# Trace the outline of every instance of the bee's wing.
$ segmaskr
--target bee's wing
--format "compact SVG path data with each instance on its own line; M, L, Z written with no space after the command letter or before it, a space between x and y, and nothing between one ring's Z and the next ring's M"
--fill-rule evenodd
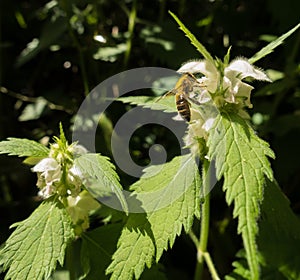
M155 103L160 101L161 99L171 95L175 95L177 93L178 89L175 88L171 90L159 97L155 102Z

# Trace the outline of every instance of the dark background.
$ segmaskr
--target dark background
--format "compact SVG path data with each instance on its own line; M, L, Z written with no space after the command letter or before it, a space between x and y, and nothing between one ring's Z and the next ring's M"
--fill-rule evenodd
M190 59L201 58L169 14L168 9L176 14L213 56L223 57L232 45L231 57L242 56L249 58L274 38L286 32L299 22L300 0L241 1L225 0L208 1L204 0L178 1L111 1L107 0L93 1L19 1L1 0L0 7L0 140L10 137L26 138L47 143L58 133L58 123L62 122L66 135L70 138L73 117L88 92L105 79L124 70L140 67L164 67L176 70L181 64ZM269 142L276 155L276 160L272 162L276 177L283 191L291 201L291 207L296 214L300 214L300 63L300 34L298 30L270 55L257 62L257 66L267 70L274 82L270 84L255 82L252 97L254 108L249 111L258 134ZM2 243L9 235L9 224L26 218L36 206L36 177L21 159L0 155L0 239ZM210 245L217 266L222 274L230 271L232 261L241 241L236 235L235 221L231 218L231 210L226 207L221 189L215 188L212 198L212 213ZM141 165L149 163L148 149L154 143L165 145L170 159L179 152L172 133L160 126L148 125L137 131L131 142L131 152L135 161ZM189 240L184 236L178 239L173 249L162 258L171 280L174 274L189 278L194 267L194 252ZM108 141L113 126L121 115L128 110L128 106L115 101L107 110L105 119L99 125L97 136L98 151L110 157ZM120 172L122 184L126 187L134 180ZM102 35L107 42L103 43L94 40L94 35ZM30 51L38 39L39 45Z

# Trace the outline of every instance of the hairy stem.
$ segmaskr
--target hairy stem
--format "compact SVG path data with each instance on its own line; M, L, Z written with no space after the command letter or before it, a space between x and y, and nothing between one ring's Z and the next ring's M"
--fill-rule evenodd
M205 260L204 255L205 254L207 250L207 246L209 230L210 207L210 197L209 192L210 182L208 174L209 166L209 162L207 161L206 160L203 164L202 170L203 186L204 201L201 207L200 236L199 240L200 240L197 247L197 261L194 279L198 280L202 278L204 263Z

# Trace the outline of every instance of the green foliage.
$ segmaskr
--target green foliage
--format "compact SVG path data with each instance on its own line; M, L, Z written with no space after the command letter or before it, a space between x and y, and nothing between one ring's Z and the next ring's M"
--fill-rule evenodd
M289 30L289 31L282 35L280 37L273 41L265 47L263 48L249 59L249 62L252 64L269 54L274 51L274 49L280 45L291 35L300 27L300 23L293 28Z
M269 280L274 279L282 280L285 279L299 279L300 275L299 266L300 262L300 258L298 253L300 248L300 222L298 217L292 212L287 199L281 191L275 180L272 182L266 179L266 184L264 190L264 199L261 206L261 216L258 222L259 230L257 241L259 253L259 261L262 267L261 274L261 279ZM244 252L240 252L236 255L240 260L233 262L234 270L230 275L226 276L226 280L233 279L252 279L250 273L247 268L245 258L246 257Z
M265 188L264 200L262 205L261 218L259 222L260 233L258 237L258 247L264 260L262 260L265 271L263 269L263 275L269 275L269 279L281 279L300 279L300 273L299 269L300 259L299 251L300 249L300 223L299 218L292 211L289 205L289 202L279 188L276 182L267 181L267 184Z
M131 103L129 104L141 106L145 108L149 108L153 110L161 110L165 112L177 112L177 111L174 98L167 96L169 97L156 98L145 96L131 96L127 97L123 97L117 99L120 101L124 103Z
M251 274L247 266L246 256L245 255L245 251L241 250L243 251L239 251L236 256L239 259L236 261L234 261L232 265L233 265L234 269L229 275L226 275L225 280L251 280Z
M42 31L39 39L36 38L31 41L27 46L21 53L18 58L16 62L16 66L20 67L21 66L25 63L31 60L36 56L42 51L50 47L50 45L54 44L67 29L67 27L66 18L62 17L58 17L54 19L56 20L51 20L45 24L45 25Z
M113 224L100 227L89 232L87 232L82 235L81 256L81 262L84 272L84 278L82 279L87 279L91 280L96 279L106 279L105 272L106 267L108 266L111 260L111 257L116 248L117 241L120 234L122 228L122 224Z
M87 175L88 181L86 187L92 195L96 198L100 198L104 196L112 197L110 198L112 199L111 203L118 203L113 195L115 195L119 202L123 210L128 214L128 207L124 196L122 192L122 187L119 182L119 178L115 170L114 165L110 162L108 158L97 154L85 154L76 159L74 163L80 170L83 174Z
M260 205L263 199L265 176L272 180L273 176L271 168L266 156L274 157L274 153L270 150L269 145L258 137L248 123L240 117L232 114L225 113L218 116L215 122L208 139L209 153L209 158L216 160L216 173L219 180L224 175L224 181L223 188L226 193L226 200L229 206L234 200L234 207L233 216L238 218L238 233L242 234L244 244L252 279L258 279L259 275L259 268L257 251L256 236L258 232L257 222L260 212Z
M67 244L74 238L71 222L65 208L61 204L56 197L52 197L44 202L34 211L30 217L23 221L11 226L16 228L1 250L1 264L3 264L5 270L8 269L5 279L16 279L20 280L33 279L39 280L46 279L51 275L52 271L56 268L57 262L63 266L64 257Z
M16 155L17 156L22 157L26 156L27 157L47 157L49 153L49 149L43 145L31 140L25 139L12 138L8 138L8 141L4 141L0 142L0 154Z
M169 12L174 19L175 19L178 24L180 28L190 40L191 42L196 48L203 56L204 58L212 63L214 63L214 61L212 57L208 51L206 49L196 38L185 26L178 18L176 15L171 12Z
M206 217L210 218L209 248L213 249L212 257L221 279L252 279L259 262L261 271L260 279L299 279L299 200L299 144L300 140L299 119L300 104L299 99L299 39L295 34L298 29L300 1L289 0L284 4L279 0L267 1L259 6L256 2L218 1L164 1L140 3L136 1L45 1L1 1L1 14L0 91L0 134L1 140L11 136L38 140L43 144L59 133L56 125L63 121L68 140L72 131L74 116L83 99L92 88L108 77L130 68L154 66L176 69L185 61L198 59L199 53L205 58L212 61L212 54L222 58L228 47L232 46L230 57L255 55L248 60L252 63L259 61L274 83L266 85L255 83L256 90L251 99L255 107L247 113L261 117L253 129L243 120L232 114L219 116L210 139L210 156L217 160L218 176L224 178L227 203L220 202L223 198L220 189L215 188L210 199L217 204ZM140 275L141 279L190 279L194 273L195 250L186 236L177 240L175 248L166 252L158 265L154 264L182 230L183 225L190 229L192 211L198 218L201 202L195 200L199 192L192 194L193 184L186 190L184 198L178 195L199 175L195 165L175 171L174 163L165 165L166 171L156 175L157 167L148 168L146 173L154 178L145 176L132 186L133 193L127 206L121 191L122 187L113 165L103 156L87 155L78 160L81 170L90 176L89 190L94 192L95 197L116 197L116 202L125 210L133 207L142 210L153 208L156 202L165 205L176 197L174 205L146 214L130 214L116 249L116 244L122 224L113 224L124 219L124 214L113 215L102 206L93 218L89 231L83 233L76 243L82 242L81 252L74 252L73 258L77 260L63 268L71 271L56 277L80 279L71 273L77 269L84 271L83 279L109 279L110 275L104 275L112 255L114 259L110 266L114 278L123 269L127 276ZM59 202L49 199L42 204L29 218L21 223L3 246L0 258L8 271L6 278L21 279L37 279L37 275L20 272L21 266L46 277L62 262L66 244L73 238L71 232L64 241L60 222L69 228L68 216ZM16 160L0 156L0 203L2 213L10 213L1 217L1 236L3 242L8 235L7 226L32 211L36 197L31 197L36 180L23 165L17 165ZM104 156L110 154L110 138L113 127L122 113L128 110L128 103L166 112L177 112L173 96L158 100L151 97L137 96L118 99L125 104L114 102L99 120L99 128L95 136L97 147ZM49 155L49 149L39 143L25 139L10 138L0 143L0 153L28 157L24 162L34 164ZM173 140L161 130L148 126L132 142L141 144L149 135L159 135L166 145L173 146ZM266 157L274 155L267 146L257 135L267 139L276 153L276 161L271 163L282 190L263 176L273 178ZM239 219L238 228L243 238L246 253L234 233L234 223L227 205L234 203L234 214ZM135 147L134 160L148 162L147 153ZM88 133L94 120L84 116L83 128ZM129 186L133 179L120 171L121 183ZM155 97L174 87L170 84L159 91L153 90ZM41 235L39 226L53 226ZM53 209L54 217L47 212L43 216L41 209ZM234 257L233 271L229 277L230 262ZM36 246L44 241L49 240L46 248ZM104 37L102 42L95 40L95 34ZM178 25L186 33L187 41L178 29ZM168 13L168 9L173 10L171 14L178 24L174 22ZM55 239L50 239L50 232L56 232ZM258 52L264 42L271 43ZM219 223L223 225L221 233L217 232ZM229 63L228 51L223 62ZM163 177L173 171L178 175ZM33 231L29 235L30 228L36 229L39 236ZM25 251L30 257L20 258ZM197 221L193 227L198 235ZM209 274L205 266L203 276ZM152 267L143 271L145 264ZM197 254L201 256L196 240ZM189 217L184 220L184 210ZM271 52L280 45L275 54ZM49 265L40 262L48 260ZM179 19L184 19L186 27ZM283 192L292 200L287 200ZM5 278L2 270L0 278ZM16 237L24 238L17 242ZM31 218L37 216L35 223ZM285 39L295 33L290 39ZM166 270L161 269L166 264Z
M176 157L170 162L165 164L162 171L162 166L154 166L145 170L145 175L131 187L134 189L133 195L138 197L143 193L147 194L156 191L162 191L162 195L157 195L153 198L152 203L158 210L144 213L130 214L118 242L118 248L113 257L113 261L107 269L107 273L112 273L111 279L131 279L134 277L139 278L145 266L150 267L153 261L158 262L164 250L168 250L168 246L172 247L174 243L176 236L181 234L183 226L188 233L192 225L194 215L199 216L200 196L200 179L197 166L194 160L190 155L180 157ZM176 187L183 187L181 195L176 195ZM170 204L170 196L172 200ZM164 201L167 200L167 205Z
M28 104L24 109L22 113L19 117L19 120L24 122L25 121L39 119L42 115L46 108L48 103L46 99L42 97L38 98L37 98L33 104Z
M100 59L104 61L115 62L121 54L125 52L126 50L126 44L123 43L118 45L114 47L108 47L100 48L93 56L94 59L96 60L100 60Z

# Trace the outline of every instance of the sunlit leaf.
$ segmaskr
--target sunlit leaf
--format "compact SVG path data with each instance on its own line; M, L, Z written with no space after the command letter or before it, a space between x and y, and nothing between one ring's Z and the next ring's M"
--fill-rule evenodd
M286 38L287 38L291 35L300 27L300 23L284 34L282 35L262 49L254 55L248 60L251 64L253 64L262 58L269 54L273 52L275 48L282 44Z
M0 142L0 154L17 155L15 156L24 157L22 156L31 157L47 157L49 153L49 149L43 145L35 141L30 140L26 139L11 138L7 138L8 140Z
M196 48L203 56L204 58L212 63L214 63L214 61L212 57L208 51L206 49L196 38L186 27L178 18L176 15L169 11L169 12L174 19L175 19L178 24L180 28L190 40L191 42Z
M19 121L26 121L30 120L39 119L42 114L45 110L47 106L47 100L42 97L39 97L36 101L36 102L32 104L28 104L24 109L22 113L19 117Z
M218 116L210 132L208 141L209 153L209 158L216 160L216 171L218 179L224 176L224 183L223 188L226 193L226 200L229 206L234 200L234 209L233 213L234 217L238 217L238 233L242 234L244 245L252 279L258 279L259 275L259 265L258 260L256 238L258 232L257 219L259 218L260 206L263 198L265 179L266 175L271 181L273 177L271 168L267 156L274 157L274 155L268 144L259 138L247 122L237 115L225 114L225 113Z
M127 222L118 241L118 248L113 257L113 261L107 269L107 273L111 273L111 279L124 279L129 280L134 277L139 278L145 266L150 267L155 260L157 263L164 251L173 246L176 236L181 234L183 226L187 232L192 226L194 214L199 218L200 196L200 179L197 165L191 155L185 155L187 156L177 157L170 162L165 164L163 170L160 170L162 166L154 166L145 170L146 175L156 174L157 175L142 178L133 185L134 190L133 195L146 194L158 191L162 191L157 197L152 196L152 206L155 205L159 210L155 211L135 214L130 214ZM141 201L141 207L146 206L150 206L148 201ZM185 190L178 195L176 188L182 187ZM170 196L172 201L170 204Z
M99 60L107 61L112 62L116 61L119 55L125 52L127 47L125 43L123 43L112 47L100 47L96 53L93 56L94 59Z
M153 110L159 110L172 113L173 112L177 112L176 106L175 105L175 101L174 97L170 96L160 98L156 98L147 96L130 96L128 97L124 97L118 98L118 101L120 101L124 103L129 103L133 105L136 105L141 106L145 108L149 108Z
M85 154L75 159L74 164L84 174L89 177L86 186L90 193L97 199L105 196L109 197L113 201L110 203L119 203L124 211L128 214L128 208L125 197L122 192L122 187L119 181L119 178L115 170L114 165L110 162L108 158L97 154Z
M39 280L47 279L56 267L58 261L61 266L63 264L66 246L74 238L72 224L69 216L67 212L60 202L54 197L44 202L34 211L30 217L23 221L13 225L17 227L5 243L4 247L1 250L2 259L0 260L3 265L5 270L7 270L6 279L13 279L23 280L31 279Z

